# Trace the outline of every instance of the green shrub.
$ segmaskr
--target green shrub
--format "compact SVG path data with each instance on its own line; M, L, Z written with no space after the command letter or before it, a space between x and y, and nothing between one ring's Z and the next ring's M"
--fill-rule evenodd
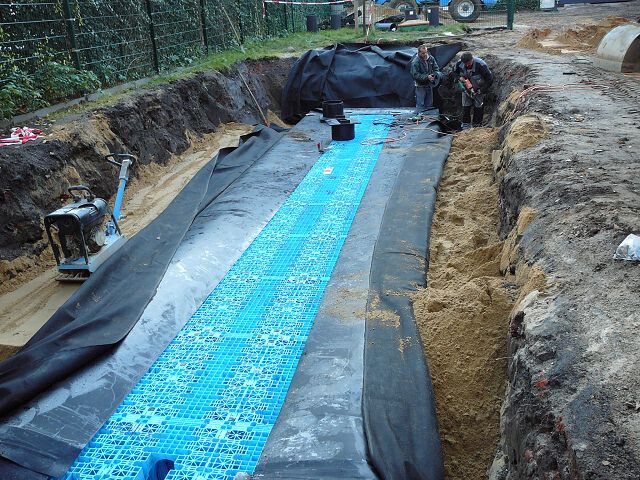
M20 70L16 69L8 75L0 87L0 118L8 118L20 114L29 112L43 107L48 104L42 97L42 92L37 88L33 76L27 74Z
M34 78L38 86L42 91L42 95L48 102L53 103L59 100L76 97L83 94L92 92L100 88L101 84L97 76L92 72L76 69L71 66L52 61L44 64L35 73Z

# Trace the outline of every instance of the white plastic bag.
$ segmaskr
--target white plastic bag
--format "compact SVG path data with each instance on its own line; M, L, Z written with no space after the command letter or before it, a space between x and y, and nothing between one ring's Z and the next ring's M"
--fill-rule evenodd
M625 260L640 261L640 237L633 234L629 234L617 248L613 258L619 260Z

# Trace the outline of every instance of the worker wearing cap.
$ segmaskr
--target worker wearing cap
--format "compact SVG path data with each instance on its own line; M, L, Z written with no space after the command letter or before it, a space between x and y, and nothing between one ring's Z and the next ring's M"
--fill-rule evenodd
M412 60L410 66L410 73L415 82L416 94L416 114L433 108L433 89L437 84L440 77L440 71L437 63L434 57L430 55L426 44L418 46L418 53Z
M487 91L493 83L493 75L486 63L481 58L473 56L471 52L464 52L454 68L454 74L458 81L458 85L462 90L462 105L463 109L462 122L462 128L478 127L482 124L484 109L484 99ZM471 119L471 108L474 107L473 118L473 122Z

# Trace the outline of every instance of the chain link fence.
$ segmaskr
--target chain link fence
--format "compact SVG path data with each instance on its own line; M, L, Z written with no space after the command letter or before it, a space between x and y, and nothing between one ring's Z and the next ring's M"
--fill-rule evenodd
M330 28L330 16L341 16L337 26L362 26L362 1L331 3L327 0L28 0L14 1L0 0L0 119L30 111L104 87L108 87L187 65L210 53L239 48L248 41L264 39L306 30L307 15L315 15L321 28ZM508 22L509 6L535 2L539 0L440 0L440 4L424 4L418 9L414 0L388 0L381 5L367 0L365 15L370 28L376 29L375 24L395 23L398 30L424 29L426 23L445 26L461 22L473 27L505 26ZM398 25L404 20L406 8L414 8L422 25ZM469 20L461 16L476 16Z
M306 0L301 0L295 5L264 3L260 0L24 0L15 2L0 0L0 118L37 109L52 103L93 91L100 87L108 87L187 65L206 54L236 48L250 40L257 40L306 30L305 15L316 14L320 18L329 18L330 5L305 5Z

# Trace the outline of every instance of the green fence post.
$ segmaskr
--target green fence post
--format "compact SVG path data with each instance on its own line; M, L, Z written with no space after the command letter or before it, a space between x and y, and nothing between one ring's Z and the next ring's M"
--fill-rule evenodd
M69 0L63 0L63 8L65 21L67 29L67 32L71 48L70 50L73 62L76 68L79 69L81 68L80 62L80 58L77 43L75 29L75 24L76 18L72 15L72 11L70 5Z
M238 14L239 24L238 23L239 29L240 43L243 44L245 43L245 27L243 19L243 9L240 5Z
M295 5L292 5L291 12L291 17L292 33L294 33L296 32L295 21L295 13L296 15L295 9Z
M513 31L513 27L516 7L516 0L507 0L507 28Z
M367 32L367 27L366 10L366 6L367 0L363 0L362 5L362 16L363 34L366 38ZM357 15L357 3L356 1L355 6L356 6L355 11L355 15Z
M208 44L208 39L206 21L206 0L200 0L201 20L201 25L203 38L203 42L205 50L205 55L208 55L209 51Z
M155 29L152 15L152 11L151 0L145 0L146 7L149 20L149 30L152 47L152 54L155 72L159 73L160 72L157 46L155 33Z

